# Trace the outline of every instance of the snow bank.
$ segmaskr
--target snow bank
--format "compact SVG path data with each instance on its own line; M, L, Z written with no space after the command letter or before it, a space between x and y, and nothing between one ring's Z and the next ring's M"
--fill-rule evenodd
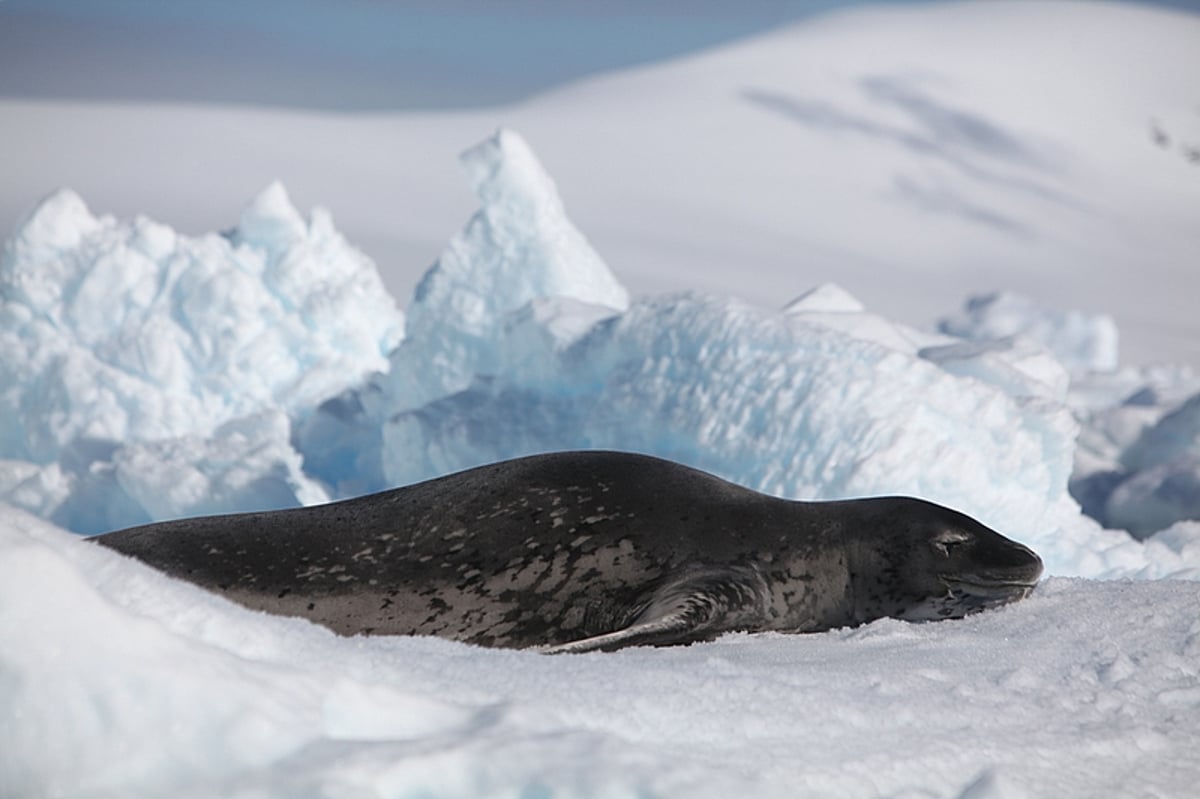
M686 796L690 797L981 796L1186 795L1200 778L1200 699L1195 664L1200 658L1200 595L1195 584L1175 581L1105 582L1051 579L1023 603L963 620L919 625L887 620L861 628L808 636L736 635L691 647L552 657L417 638L341 639L305 621L256 614L65 533L16 510L4 509L0 517L0 702L10 723L0 725L0 765L5 795L376 796L479 797Z

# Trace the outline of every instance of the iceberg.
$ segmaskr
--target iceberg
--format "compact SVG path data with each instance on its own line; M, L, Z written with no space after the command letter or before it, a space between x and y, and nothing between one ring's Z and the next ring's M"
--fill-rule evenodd
M220 424L270 405L290 412L314 405L381 368L402 334L403 319L370 261L338 235L327 212L316 208L306 223L293 208L281 184L272 184L250 203L232 234L188 238L144 217L127 222L92 215L77 194L63 189L42 202L6 244L0 268L0 341L6 355L0 367L0 411L9 421L4 427L0 454L39 463L54 461L65 447L79 440L125 442L208 434Z
M190 238L142 216L129 222L92 215L78 194L62 189L41 203L6 243L0 269L0 411L0 450L3 497L75 529L88 532L226 505L199 497L217 485L206 479L173 486L168 493L148 488L174 472L171 461L240 458L238 447L222 453L200 441L229 441L230 425L247 430L272 412L284 415L251 435L258 441L266 429L277 435L269 470L281 469L295 489L290 499L274 490L254 499L249 477L236 478L243 490L218 490L247 504L312 501L325 497L323 490L299 474L299 456L290 448L288 414L300 414L387 365L386 356L402 338L403 318L370 261L338 235L329 213L317 207L305 221L276 182L248 204L233 232ZM191 474L212 473L221 469L201 467Z
M1126 391L1145 395L1147 381L1118 372L1074 371L1106 361L1098 355L1066 364L1059 353L1098 352L1106 338L1104 321L1069 322L1012 294L967 308L975 323L928 334L882 318L834 283L818 287L776 311L735 300L689 293L631 298L570 220L552 182L520 135L502 129L462 157L481 207L428 271L403 317L381 287L372 264L342 241L323 211L304 221L277 184L252 201L232 233L190 239L146 220L96 219L71 193L59 193L37 210L9 243L4 264L6 336L20 356L5 364L4 400L14 412L1 434L0 498L83 533L174 516L299 505L405 484L491 461L549 450L580 448L622 449L668 457L774 495L811 499L909 493L954 507L1039 550L1050 573L1091 576L1186 576L1200 573L1186 529L1150 546L1083 516L1069 489L1081 486L1078 436ZM1190 505L1163 499L1190 479L1187 462L1147 488L1148 477L1115 494L1119 480L1103 482L1142 430L1091 456L1090 507L1155 508L1155 530L1192 513ZM1160 398L1176 398L1181 382L1168 375L1157 383Z
M1154 424L1145 427L1139 436L1119 455L1119 469L1108 473L1111 490L1103 509L1105 521L1128 531L1138 538L1144 538L1179 521L1200 519L1200 393L1164 415Z
M496 373L507 350L500 338L505 317L541 297L562 297L619 311L629 306L628 293L566 215L558 191L521 135L502 128L492 137L464 152L460 160L481 207L423 276L408 307L406 335L414 344L400 347L390 356L390 374L385 384L391 408L413 408L467 387L475 375Z
M1018 336L1034 340L1053 353L1061 364L1073 372L1111 372L1118 367L1118 329L1111 316L1080 311L1058 311L1045 308L1014 292L997 292L971 298L960 315L945 317L939 325L942 332L969 340L995 341Z

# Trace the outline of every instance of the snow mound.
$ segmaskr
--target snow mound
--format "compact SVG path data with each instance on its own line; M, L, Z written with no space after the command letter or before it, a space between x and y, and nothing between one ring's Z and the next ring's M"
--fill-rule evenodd
M0 525L0 635L8 644L0 658L0 698L17 725L5 725L0 766L10 795L176 795L204 781L216 792L230 779L242 777L250 788L256 771L291 756L313 739L337 742L399 741L445 733L469 725L475 712L342 669L331 636L296 620L267 620L130 562L119 562L100 548L79 540L63 543L48 526L7 507ZM48 696L54 696L55 713L46 713ZM62 646L69 645L76 656L61 657Z

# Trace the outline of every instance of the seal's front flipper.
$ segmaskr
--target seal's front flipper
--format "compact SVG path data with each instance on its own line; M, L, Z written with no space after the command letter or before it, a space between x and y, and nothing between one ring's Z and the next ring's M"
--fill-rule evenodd
M665 645L701 640L704 636L697 634L708 627L702 613L689 613L687 608L681 607L674 612L645 621L639 621L619 630L562 644L537 647L533 650L545 654L578 653L596 651L609 651L630 646L647 645Z
M562 644L539 647L534 650L546 654L580 653L594 651L609 651L625 647L646 645L661 646L692 643L711 639L722 633L738 629L742 618L761 620L767 611L769 592L765 581L757 569L750 567L722 567L690 570L683 578L667 582L654 592L645 608L627 626L614 631Z

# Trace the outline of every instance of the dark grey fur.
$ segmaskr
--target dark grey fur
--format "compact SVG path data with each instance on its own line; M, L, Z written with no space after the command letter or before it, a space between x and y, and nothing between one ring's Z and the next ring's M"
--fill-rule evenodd
M892 497L830 502L799 502L772 498L676 463L641 455L596 451L547 454L503 462L360 498L307 508L168 521L108 534L95 540L255 609L305 617L343 634L435 635L482 645L569 651L690 643L731 631L814 632L890 617L919 621L952 618L1019 599L1031 591L1043 569L1038 555L960 513L919 499Z

